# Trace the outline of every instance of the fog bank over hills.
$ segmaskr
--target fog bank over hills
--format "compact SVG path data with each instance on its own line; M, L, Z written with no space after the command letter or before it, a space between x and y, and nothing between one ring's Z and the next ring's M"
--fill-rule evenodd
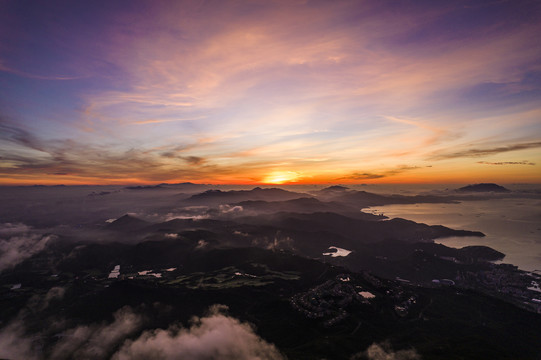
M211 211L224 213L227 206L233 206L244 201L264 201L273 203L245 203L246 210L271 212L275 211L314 212L310 210L356 213L360 208L391 204L442 203L499 197L534 198L541 198L541 188L534 186L515 186L516 190L506 193L480 192L460 194L454 191L460 187L445 187L434 185L429 185L398 187L394 185L360 185L349 187L337 186L295 185L276 187L263 187L212 185L182 183L145 186L38 186L0 187L0 193L3 200L0 206L0 215L5 222L26 224L41 227L65 225L96 225L112 218L116 219L125 214L134 214L141 218L151 220L166 219L168 214L202 215L202 207L208 207Z
M364 208L389 204L445 203L492 198L498 196L524 197L540 195L521 191L495 193L491 191L483 193L479 189L492 190L496 184L478 184L473 194L459 194L453 189L419 195L379 194L336 185L307 191L291 191L290 187L238 189L188 183L145 186L60 186L4 187L0 188L4 201L0 206L0 215L4 221L3 233L12 235L11 257L17 260L16 249L27 248L21 240L17 246L17 234L25 234L29 238L37 238L32 244L43 244L39 240L40 236L63 236L74 241L109 242L138 242L147 239L157 239L167 233L202 230L217 234L219 246L257 246L265 248L277 247L316 258L331 246L345 247L358 252L364 246L382 241L431 242L437 238L452 236L485 236L480 232L425 225L401 219L388 219L383 216L360 211Z

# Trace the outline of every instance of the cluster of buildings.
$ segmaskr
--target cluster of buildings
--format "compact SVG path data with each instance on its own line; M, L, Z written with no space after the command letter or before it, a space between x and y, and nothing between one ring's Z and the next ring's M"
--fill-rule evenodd
M461 272L457 278L458 284L462 287L472 288L504 299L514 304L531 311L541 313L541 289L534 285L541 281L541 276L519 270L516 266L504 264L492 265L489 269L476 272Z
M368 299L374 298L374 295L366 291L359 291L363 289L352 284L349 275L338 275L335 279L327 281L315 287L304 293L300 293L293 296L290 300L291 306L308 318L315 319L324 319L324 326L329 327L343 320L348 317L347 306L354 302L363 303L368 303Z

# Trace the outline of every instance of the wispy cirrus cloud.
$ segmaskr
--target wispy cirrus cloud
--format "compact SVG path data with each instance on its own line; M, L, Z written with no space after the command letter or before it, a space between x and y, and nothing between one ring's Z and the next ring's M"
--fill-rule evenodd
M189 118L165 119L149 119L147 120L135 121L134 124L141 125L154 124L171 122L175 122L190 121L204 119L204 117L197 117L193 118Z
M43 147L41 140L30 132L18 126L11 124L0 117L0 141L7 142L7 143L16 144L35 150L41 151Z
M535 15L540 6L534 2L492 2L473 7L467 0L450 3L403 3L398 12L393 1L370 2L346 1L333 2L279 1L250 3L229 1L154 3L150 5L136 0L122 7L104 7L99 0L80 11L77 5L48 7L35 4L35 12L15 3L0 6L0 69L20 69L21 75L1 70L12 92L0 89L0 95L20 116L18 121L27 132L9 129L12 148L15 142L27 150L4 152L4 170L12 175L40 178L47 174L68 174L73 177L108 172L108 178L151 180L176 175L230 181L266 178L264 172L291 171L306 173L311 178L336 179L339 174L352 173L359 179L377 180L400 175L381 172L404 163L422 163L427 160L460 159L512 151L462 145L479 144L489 138L496 144L516 143L512 137L525 139L538 129L541 55L534 42L541 27ZM82 77L59 86L24 74L62 74L66 72ZM195 144L197 148L177 154L173 144ZM82 145L51 144L53 133L56 139L69 139ZM517 168L516 176L524 177L528 167ZM453 176L456 168L445 173L441 169L437 176ZM50 19L55 13L64 14L53 24ZM134 168L145 165L146 175ZM366 171L354 171L360 162ZM204 144L199 139L214 139ZM309 158L324 160L309 163Z
M532 166L536 165L535 163L528 161L514 161L494 162L480 161L476 163L487 165L525 165Z
M379 156L382 161L393 167L395 154L414 160L439 145L453 147L458 138L476 136L468 131L468 122L441 115L426 102L435 94L451 94L487 81L516 82L521 76L517 64L535 56L526 40L536 26L528 25L503 35L495 30L459 43L457 38L441 44L435 39L409 38L409 49L395 43L402 37L432 26L434 18L446 18L453 8L435 7L412 15L419 21L406 21L403 17L384 12L376 6L357 7L352 3L345 3L308 9L300 3L288 6L286 15L282 6L254 7L253 12L264 14L268 22L266 26L247 17L239 17L234 6L225 2L215 9L202 8L208 17L217 20L196 37L194 32L202 30L200 24L192 22L172 26L184 34L185 41L179 42L174 36L164 35L159 42L152 42L153 35L127 39L132 47L117 47L109 54L131 77L132 87L124 92L115 91L87 98L94 111L117 109L125 117L154 105L156 114L165 115L164 120L136 120L137 124L173 125L178 114L192 115L186 119L198 119L193 125L185 126L178 122L178 129L217 134L225 139L216 149L246 148L240 151L217 151L221 163L232 161L227 155L235 152L245 154L247 163L267 163L270 168L277 157L287 152L297 158L322 154L331 159L322 166L347 163L347 159ZM317 142L305 134L294 140L286 134L304 127L331 130ZM397 174L380 173L373 170L356 174L358 179L379 179ZM337 24L339 19L348 12L364 20L352 25ZM126 51L145 47L153 57L126 56ZM396 109L396 115L384 117L390 124L378 122L380 110ZM352 133L363 137L363 147L349 137ZM407 115L412 108L423 109L417 116ZM305 166L291 160L290 167ZM167 23L173 19L166 15L162 20ZM423 49L421 56L411 49ZM372 148L368 156L364 148ZM186 46L192 49L187 57ZM174 64L183 64L181 70ZM201 118L193 115L205 113ZM449 99L448 95L437 100ZM403 129L399 125L410 125Z
M0 72L5 72L32 79L43 80L59 80L59 81L80 79L83 77L81 76L56 75L44 75L34 74L12 68L7 66L3 64L0 58Z
M441 160L459 158L464 158L481 157L516 151L541 148L541 142L525 142L521 143L516 143L508 145L489 147L478 148L474 147L465 149L465 150L445 152L438 152L433 154L429 156L428 160Z
M346 176L335 179L338 180L368 180L384 178L394 176L406 172L422 168L418 166L411 166L403 165L393 169L387 170L380 172L354 172Z
M195 151L196 145L191 144L183 146L176 144L154 148L143 149L139 148L123 149L113 144L99 146L74 141L69 139L52 141L40 139L30 132L11 125L0 123L0 127L4 130L0 136L0 141L5 143L0 149L0 174L7 176L17 175L66 176L83 180L92 181L102 178L114 180L129 179L138 179L142 181L158 181L162 179L173 179L181 177L198 177L205 176L206 170L200 167L206 162L205 158L189 154L190 151Z
M355 172L347 176L338 178L335 180L367 180L378 179L383 178L389 176L386 174L380 173L360 172Z

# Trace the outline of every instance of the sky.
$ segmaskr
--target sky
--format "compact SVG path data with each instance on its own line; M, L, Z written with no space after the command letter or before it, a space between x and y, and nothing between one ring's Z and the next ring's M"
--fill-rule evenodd
M353 183L541 183L541 2L524 0L464 1L327 1L293 0L140 1L136 0L50 1L0 0L0 185L61 184L143 184L187 182L224 184Z

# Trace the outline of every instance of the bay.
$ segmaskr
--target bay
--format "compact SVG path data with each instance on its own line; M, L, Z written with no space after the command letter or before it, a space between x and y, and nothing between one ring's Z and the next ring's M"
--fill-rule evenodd
M363 211L381 213L390 218L402 218L430 225L443 225L455 229L460 229L484 232L485 237L452 237L436 239L436 242L450 247L459 248L472 245L484 245L504 253L506 255L502 262L513 264L526 271L541 271L541 203L540 199L507 198L499 199L464 201L457 204L425 204L391 205L380 206L363 209Z

